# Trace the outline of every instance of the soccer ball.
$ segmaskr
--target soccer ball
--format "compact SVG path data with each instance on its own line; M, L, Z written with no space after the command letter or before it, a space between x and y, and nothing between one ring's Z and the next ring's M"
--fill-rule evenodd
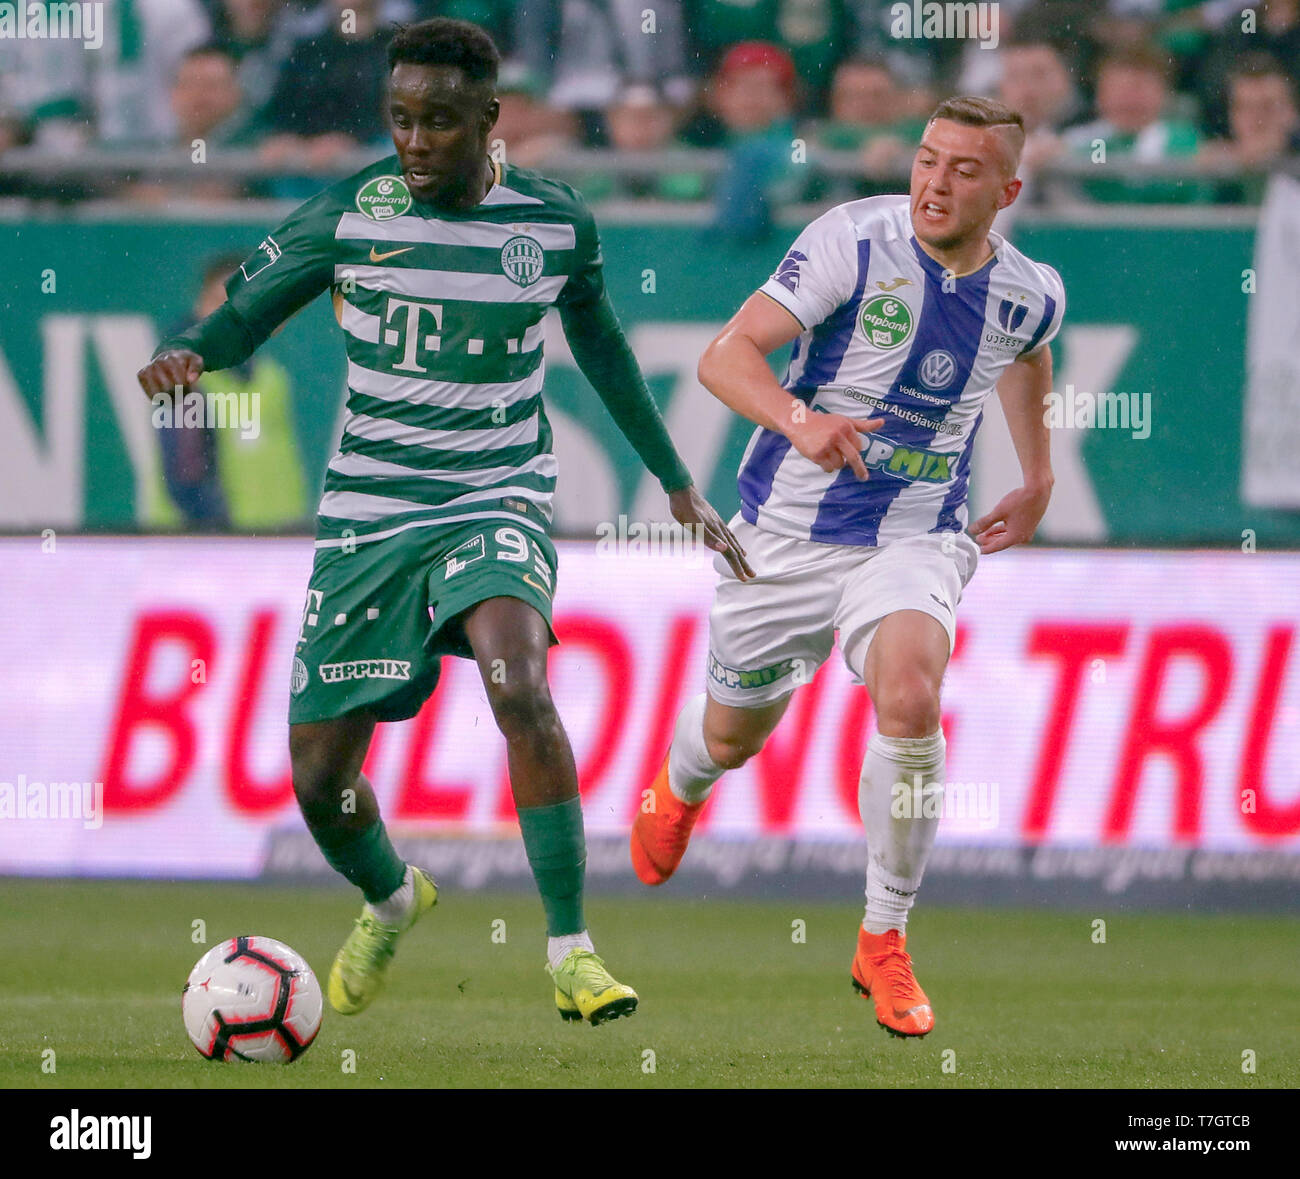
M198 1052L207 1059L289 1063L304 1053L316 1036L322 1020L323 1002L320 986L308 963L287 945L266 936L241 936L225 941L207 952L193 967L182 994L182 1013L186 1029Z

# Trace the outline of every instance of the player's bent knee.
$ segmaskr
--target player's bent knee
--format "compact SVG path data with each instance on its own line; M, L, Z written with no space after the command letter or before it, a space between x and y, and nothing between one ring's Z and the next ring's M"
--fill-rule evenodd
M910 677L898 682L889 684L880 693L880 699L876 701L877 727L886 735L912 738L928 736L940 726L940 703L938 690L924 678Z
M705 741L709 755L718 766L728 770L739 768L760 751L765 741L766 734L732 733L722 735L710 733L706 730Z
M295 796L306 817L330 817L338 813L344 789L355 786L357 777L353 758L341 755L336 745L310 725L290 726L291 779Z
M489 686L489 702L499 729L507 739L558 724L558 716L544 676L523 675L512 677L507 673L502 683Z

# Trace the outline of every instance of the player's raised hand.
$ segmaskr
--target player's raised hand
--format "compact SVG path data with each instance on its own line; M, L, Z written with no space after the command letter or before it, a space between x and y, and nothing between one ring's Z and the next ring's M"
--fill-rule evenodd
M1040 488L1022 487L1005 495L991 511L972 523L970 530L974 535L982 554L993 553L1031 540L1050 500L1051 489L1050 485Z
M145 394L151 398L161 393L172 393L177 386L190 387L196 382L204 370L203 358L191 351L180 349L163 352L138 372L137 378Z
M792 422L786 432L796 450L828 472L834 472L846 466L851 467L859 480L866 480L869 474L861 456L862 445L860 435L878 430L884 423L884 418L858 419L836 414L812 412L801 416Z
M680 524L696 526L702 529L709 548L723 554L738 579L742 581L752 579L756 574L746 559L745 552L729 528L716 511L698 492L693 485L669 494L670 511Z

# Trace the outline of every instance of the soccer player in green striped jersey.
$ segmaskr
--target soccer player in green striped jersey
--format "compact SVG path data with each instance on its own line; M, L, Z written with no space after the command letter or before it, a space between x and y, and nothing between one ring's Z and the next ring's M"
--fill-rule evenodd
M549 970L561 1016L598 1023L636 1010L636 992L614 980L594 951L583 914L585 844L573 754L549 693L545 672L557 562L548 534L557 468L543 404L543 316L556 306L575 359L648 469L659 479L677 522L699 527L742 578L752 574L731 532L698 492L675 450L606 295L596 227L576 190L531 171L494 162L486 150L499 108L494 95L499 58L491 39L473 24L440 18L401 28L390 45L390 112L395 153L306 202L264 240L227 285L228 302L188 332L163 341L138 378L149 396L166 396L247 358L287 317L328 289L348 356L348 411L338 452L329 463L319 514L316 552L290 684L290 744L294 788L305 819L328 862L363 891L366 905L330 972L329 999L344 1014L363 1010L379 992L399 937L437 900L434 881L396 855L361 767L376 723L413 717L436 686L442 654L475 659L506 750L524 844L547 916Z

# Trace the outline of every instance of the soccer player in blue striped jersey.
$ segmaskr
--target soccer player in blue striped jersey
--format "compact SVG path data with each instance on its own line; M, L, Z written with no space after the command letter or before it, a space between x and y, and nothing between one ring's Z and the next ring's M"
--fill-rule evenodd
M389 48L391 125L396 152L310 199L267 237L227 285L227 303L190 331L163 342L138 379L151 397L192 385L202 373L241 364L287 317L328 289L348 352L348 409L339 450L327 470L316 547L290 686L290 747L294 789L308 826L329 864L362 890L366 905L329 973L328 997L341 1014L359 1013L379 994L398 940L438 898L433 880L396 855L362 766L376 722L412 718L435 688L442 654L474 659L505 745L524 846L547 914L547 960L561 1017L597 1023L634 1012L637 993L614 979L594 951L583 913L585 842L573 754L549 692L546 673L557 560L548 534L557 466L543 404L543 316L556 306L576 361L663 490L676 520L696 527L744 578L751 572L729 529L698 493L674 448L605 293L599 240L591 214L573 188L489 157L486 146L497 116L497 49L483 30L463 21L436 19L399 29Z
M1024 121L1001 103L958 97L942 103L929 120L913 163L909 196L867 198L835 207L801 233L771 278L745 304L704 353L699 378L724 404L758 424L740 467L741 511L732 525L758 576L744 581L722 566L711 617L707 689L680 713L668 755L631 834L632 862L644 883L659 884L674 872L715 780L759 752L795 691L830 654L836 635L847 667L870 694L876 714L860 778L859 807L868 842L866 905L851 972L855 988L874 1001L878 1023L897 1036L924 1036L934 1025L933 1009L910 968L905 929L942 811L946 748L940 721L940 687L955 637L955 610L980 557L1030 540L1048 505L1052 482L1044 402L1053 382L1049 343L1059 331L1066 304L1061 279L1051 267L1033 262L990 229L995 215L1016 200ZM997 388L1022 469L1023 483L966 530L971 450L987 396ZM785 380L775 380L764 357L794 342Z

